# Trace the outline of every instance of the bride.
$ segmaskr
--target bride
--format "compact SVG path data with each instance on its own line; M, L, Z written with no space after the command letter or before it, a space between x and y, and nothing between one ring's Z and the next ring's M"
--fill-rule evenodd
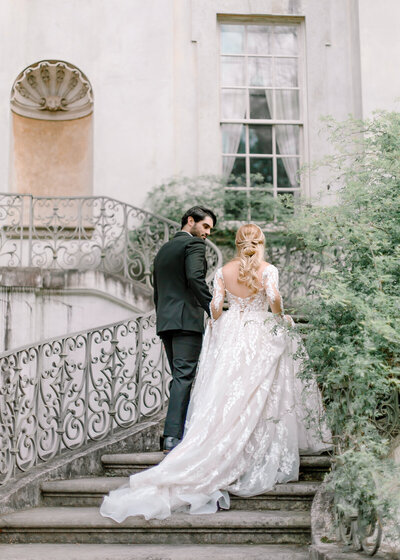
M292 319L283 313L283 306L278 284L278 269L264 260L265 238L261 229L255 223L240 226L236 236L237 258L216 271L211 309L212 319L206 330L195 383L192 393L182 442L169 453L159 465L130 477L128 485L113 491L105 497L100 510L102 515L121 523L127 516L142 515L146 518L164 519L177 511L186 511L192 514L214 513L219 508L228 509L230 505L229 493L246 497L260 494L272 489L275 484L297 480L299 472L299 453L318 453L332 447L329 432L323 423L321 399L315 382L306 383L297 377L301 364L294 357L301 342L299 336L289 325L293 325ZM315 419L311 426L307 420L311 410ZM230 308L223 312L225 294Z

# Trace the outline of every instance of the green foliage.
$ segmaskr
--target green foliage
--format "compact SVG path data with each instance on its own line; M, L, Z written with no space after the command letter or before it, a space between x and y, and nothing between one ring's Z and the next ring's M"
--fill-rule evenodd
M397 515L400 510L400 484L399 471L395 464L381 455L381 449L376 449L376 442L372 439L366 443L365 437L361 446L357 444L354 448L349 448L336 458L337 465L328 478L328 487L334 491L336 504L339 510L349 517L356 510L361 524L366 524L375 518L377 511L381 519L394 520L394 528L398 527L398 520ZM385 524L385 534L395 539L399 535Z
M229 178L229 184L222 176L212 175L206 175L195 177L175 177L162 184L155 187L149 192L146 201L146 206L155 214L180 222L181 217L188 208L195 205L205 206L214 210L218 218L218 232L225 231L223 238L228 236L227 232L236 228L237 224L247 222L251 215L251 221L266 225L282 221L283 217L292 213L293 205L292 197L288 194L282 195L277 199L272 196L271 185L263 183L263 177L259 174L251 174L251 180L252 188L247 191L233 190L245 186L245 177L241 176Z
M286 194L275 200L270 191L256 189L265 189L271 186L263 183L263 177L259 174L253 174L250 179L254 189L251 193L247 192L226 189L228 182L220 176L214 175L207 175L195 177L174 177L164 183L153 188L149 193L146 200L146 207L155 214L179 222L185 211L192 206L197 205L208 207L216 213L218 219L217 226L213 231L210 238L222 250L225 260L232 258L235 252L235 237L238 225L249 221L249 214L256 223L265 224L280 223L284 216L291 214L293 205L291 197ZM278 231L269 237L272 245L280 245L287 240L287 234ZM229 187L243 187L245 183L245 176L229 178Z
M146 205L150 211L157 215L165 217L180 223L182 215L192 206L197 205L207 207L214 211L217 216L217 227L213 229L210 239L223 251L224 260L229 260L235 251L235 240L236 228L228 224L224 218L226 199L225 191L226 181L219 176L211 175L205 175L193 178L185 177L175 177L162 184L155 187L147 194ZM240 201L232 201L233 197L228 194L228 203L233 210Z
M301 203L296 206L294 216L287 224L288 232L303 242L306 249L318 255L324 266L324 273L314 280L315 290L302 303L301 310L308 322L306 348L309 356L307 376L314 373L323 391L328 421L334 433L337 453L340 458L329 482L338 496L346 496L350 506L368 515L368 508L376 507L383 516L393 510L394 487L400 495L400 472L387 458L390 440L399 428L400 346L400 113L381 113L366 122L351 120L341 124L327 121L336 152L322 163L332 175L328 192L335 192L334 200L319 200L325 205Z
M165 217L180 223L182 215L191 207L197 205L207 207L211 209L217 214L218 218L223 214L224 200L224 190L225 182L220 177L212 175L206 175L192 178L186 177L175 177L162 184L155 187L149 192L146 201L146 205L154 214Z

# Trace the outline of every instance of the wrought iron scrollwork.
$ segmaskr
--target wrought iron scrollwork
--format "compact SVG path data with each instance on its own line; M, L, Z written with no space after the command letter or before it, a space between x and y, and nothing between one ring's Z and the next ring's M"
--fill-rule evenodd
M382 540L382 527L380 519L375 510L371 512L369 518L365 519L358 511L354 510L350 511L347 505L340 502L335 505L335 511L336 523L341 541L350 548L356 551L362 551L369 556L375 555L379 548Z
M127 428L162 409L168 399L168 377L164 353L155 331L155 316L151 313L133 319L26 346L0 355L0 485L38 464L66 452L102 439L111 433ZM2 194L0 198L0 266L25 266L55 269L101 270L152 287L152 263L157 250L179 230L179 224L107 197L42 197ZM208 275L212 276L215 268L222 264L221 252L207 240Z
M155 315L151 313L133 319L57 338L0 354L0 485L4 484L16 475L68 451L86 446L91 442L100 440L112 433L129 427L163 409L168 399L168 374L160 340L155 333Z
M100 270L142 283L152 288L152 265L154 257L159 248L173 236L180 226L176 223L143 210L107 197L36 197L29 195L0 194L0 266L29 266L54 269ZM222 255L215 245L207 240L207 250L208 272L211 277L215 269L222 264Z

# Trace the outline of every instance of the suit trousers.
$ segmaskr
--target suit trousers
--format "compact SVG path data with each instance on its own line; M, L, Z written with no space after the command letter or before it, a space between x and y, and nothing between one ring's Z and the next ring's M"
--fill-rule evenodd
M195 376L202 343L202 334L198 332L186 331L166 331L160 333L166 352L172 375L170 387L170 396L168 409L164 429L164 437L170 436L181 439L183 435L185 420L190 397L190 392Z

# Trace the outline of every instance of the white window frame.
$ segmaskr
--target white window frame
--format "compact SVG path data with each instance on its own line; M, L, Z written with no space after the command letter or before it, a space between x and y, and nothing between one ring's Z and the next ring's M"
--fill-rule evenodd
M304 36L304 22L302 18L284 17L239 17L219 16L218 21L219 49L219 66L221 70L221 58L225 56L245 59L245 81L247 85L241 86L222 86L220 74L219 79L219 93L220 105L219 109L221 138L220 137L221 155L221 173L223 157L244 157L246 173L246 186L226 186L225 191L240 191L248 193L257 191L271 192L275 199L279 193L292 192L296 195L304 195L307 185L303 174L299 174L299 188L286 188L278 187L277 161L279 157L296 157L299 161L299 170L308 159L306 151L307 143L306 126L305 128L306 116L305 59ZM247 54L247 47L244 54L224 54L221 50L221 36L222 32L221 25L296 25L298 29L298 55L251 55ZM243 90L293 90L299 92L299 120L260 119L222 119L222 93L223 89L230 90L234 89ZM252 86L248 85L248 58L259 56L266 58L298 58L298 85L294 87L278 87ZM277 156L276 149L275 125L299 125L299 154ZM246 136L246 153L234 154L222 152L222 124L243 124ZM251 187L250 180L250 158L259 158L272 159L273 167L273 181L272 188L265 188ZM272 126L272 154L263 154L249 153L249 128L251 124ZM250 94L246 95L246 115L250 116ZM251 210L249 206L247 219L251 220ZM273 104L275 107L275 95L273 95ZM274 106L271 115L276 114ZM273 72L276 67L273 63Z

